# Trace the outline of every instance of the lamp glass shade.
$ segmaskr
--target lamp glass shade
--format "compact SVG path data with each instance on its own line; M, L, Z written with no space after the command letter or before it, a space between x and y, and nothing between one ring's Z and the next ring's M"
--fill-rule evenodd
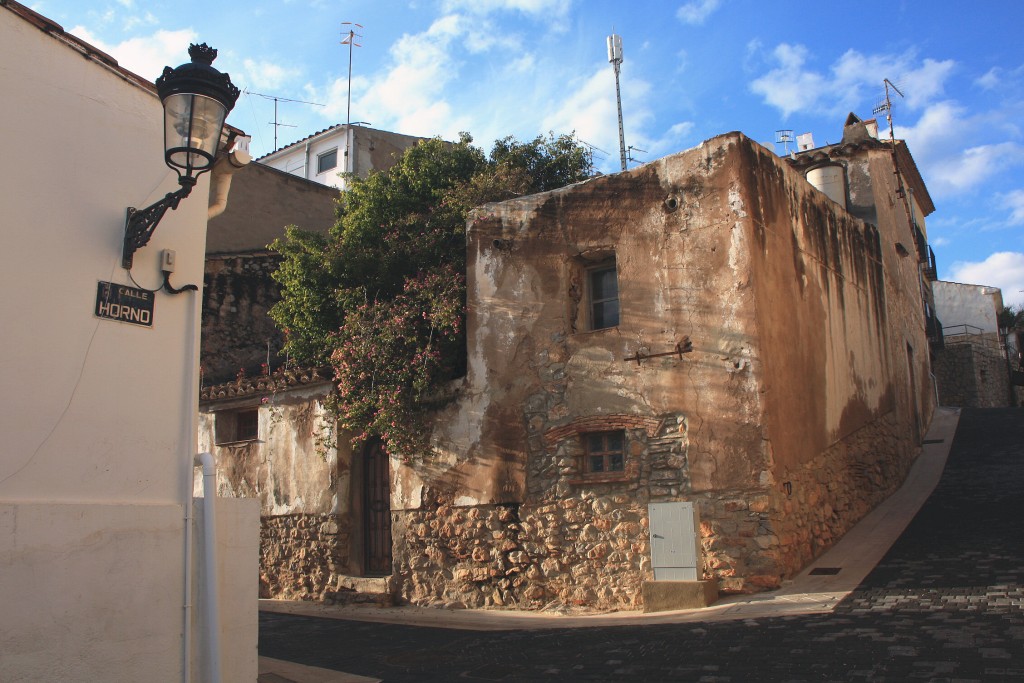
M226 107L216 99L192 93L174 93L164 99L165 160L168 166L187 176L207 170L213 165L227 111Z

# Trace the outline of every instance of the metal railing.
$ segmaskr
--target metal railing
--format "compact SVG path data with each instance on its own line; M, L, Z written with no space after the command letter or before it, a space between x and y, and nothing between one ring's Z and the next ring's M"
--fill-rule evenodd
M966 324L947 326L942 328L944 342L946 346L955 345L963 345L967 344L979 347L1000 355L1004 353L1003 346L997 332L987 332L978 327Z

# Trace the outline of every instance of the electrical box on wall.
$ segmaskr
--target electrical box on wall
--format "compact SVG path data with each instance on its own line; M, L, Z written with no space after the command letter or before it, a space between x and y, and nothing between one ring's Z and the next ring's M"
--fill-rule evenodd
M649 510L651 555L655 581L698 581L702 574L698 565L700 557L699 516L696 506L693 502L668 502L666 503L649 503Z
M161 251L161 271L168 273L172 273L175 271L176 261L176 251L169 249L165 249Z

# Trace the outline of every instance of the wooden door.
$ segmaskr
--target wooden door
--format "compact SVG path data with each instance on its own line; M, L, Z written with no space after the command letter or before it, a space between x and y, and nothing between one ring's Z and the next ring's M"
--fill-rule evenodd
M365 507L364 522L364 574L369 575L390 575L392 571L392 548L389 458L380 441L375 439L367 445L365 453L364 472L364 503Z

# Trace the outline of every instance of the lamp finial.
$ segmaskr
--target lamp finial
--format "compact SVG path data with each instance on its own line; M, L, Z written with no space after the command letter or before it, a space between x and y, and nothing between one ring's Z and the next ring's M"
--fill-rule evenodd
M209 46L205 43L200 44L191 44L188 50L189 55L193 63L201 63L210 66L216 58L218 54L218 50Z

